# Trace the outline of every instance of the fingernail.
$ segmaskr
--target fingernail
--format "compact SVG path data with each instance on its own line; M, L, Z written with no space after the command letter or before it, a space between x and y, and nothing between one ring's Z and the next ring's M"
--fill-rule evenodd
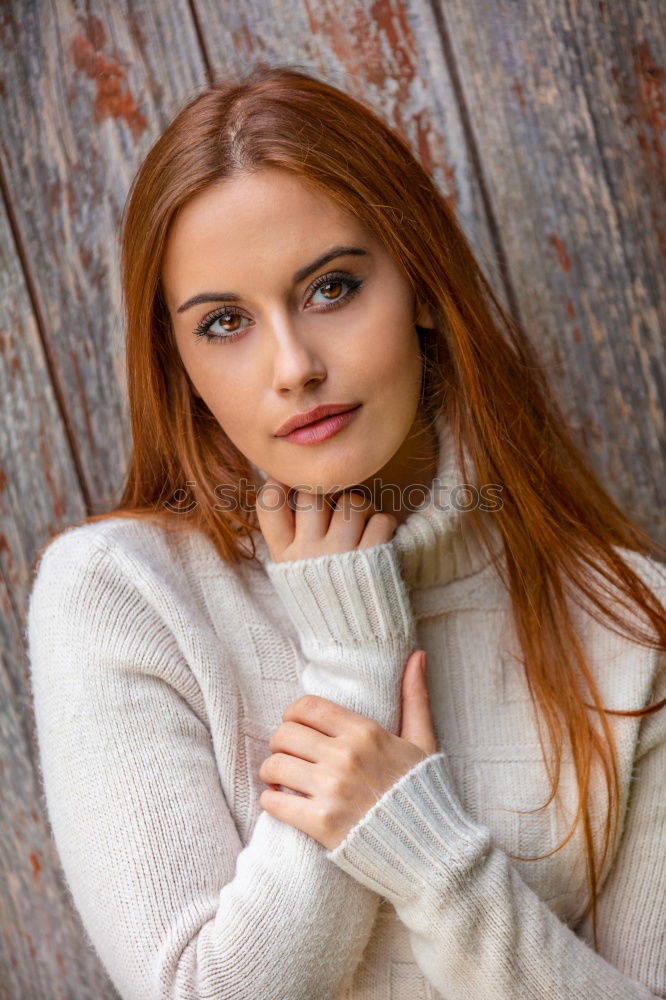
M426 671L427 665L427 659L426 652L422 650L421 652L420 663L421 669L424 676Z

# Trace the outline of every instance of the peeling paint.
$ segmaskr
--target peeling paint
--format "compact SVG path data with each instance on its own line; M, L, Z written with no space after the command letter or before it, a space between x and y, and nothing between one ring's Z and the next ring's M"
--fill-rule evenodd
M656 159L657 171L666 192L666 155L661 139L666 123L666 98L664 94L664 84L666 73L663 68L657 65L652 55L648 41L644 40L633 48L634 66L638 82L637 119L652 137L648 138L643 132L638 135L645 153L653 152Z
M524 113L526 108L524 92L520 79L514 76L513 81L512 88L517 98L522 113Z
M569 272L571 268L570 260L567 254L563 243L557 234L551 233L548 238L549 242L555 249L558 257L558 261L563 271Z
M28 856L31 864L32 870L33 880L35 883L39 883L39 879L42 868L38 855L33 851L31 851Z
M664 231L658 223L655 223L656 230L661 252L665 259L666 257L666 231Z
M420 111L412 118L416 126L417 150L420 161L427 173L431 176L434 165L430 153L429 142L430 126L429 122L422 121L427 115L425 111Z
M28 942L28 948L29 954L31 959L35 959L37 955L36 949L34 943L32 936L25 930L21 929L20 933Z
M105 41L105 30L101 21L92 14L83 22L86 34L78 34L73 37L70 46L70 53L76 68L95 82L96 92L94 107L94 119L99 122L108 117L125 120L133 137L136 141L147 127L147 123L133 95L127 86L125 69L121 65L115 52L111 57L102 53L101 49Z
M55 180L47 184L47 201L50 213L53 213L61 207L62 203L62 184L59 178L56 178Z
M374 106L383 105L385 118L412 149L430 177L436 168L442 171L446 182L445 197L452 211L456 210L456 173L445 157L443 137L433 125L429 109L416 105L414 85L418 82L420 91L429 85L420 72L420 55L409 21L406 4L401 0L375 0L368 6L360 2L344 4L344 15L338 19L331 17L331 11L309 0L303 0L310 34L326 38L327 46L354 85Z
M664 94L664 83L666 79L666 70L655 62L648 40L644 40L632 47L633 77L627 80L618 66L610 66L610 72L618 90L619 98L631 111L622 119L625 126L636 125L636 141L649 171L657 176L660 184L666 194L666 152L662 143L662 138L666 125L666 98Z

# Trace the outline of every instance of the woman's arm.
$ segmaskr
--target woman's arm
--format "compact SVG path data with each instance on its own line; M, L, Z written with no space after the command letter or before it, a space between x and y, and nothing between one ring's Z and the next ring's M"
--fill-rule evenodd
M666 830L663 811L665 767L666 711L644 721L635 760L636 780L623 842L601 900L602 944L600 955L563 923L522 879L506 854L493 845L489 829L473 822L463 811L442 754L434 754L399 778L327 857L363 884L390 900L409 931L415 958L433 985L451 1000L471 996L496 1000L560 998L645 1000L663 995L666 973L663 932L666 921ZM298 593L283 587L279 575L276 582L295 621L301 604ZM361 704L343 706L374 718ZM662 671L654 699L664 697ZM651 677L658 676L659 656L655 652ZM633 926L625 924L623 909L632 914ZM344 561L340 555L330 564L333 572ZM274 577L284 571L278 565L270 571ZM655 860L660 869L657 877L652 876ZM323 692L332 701L339 701L332 692Z
M450 1000L581 1000L650 1000L666 997L666 712L662 711L642 721L628 808L617 856L598 901L600 954L591 947L590 917L585 918L580 936L564 924L524 881L505 853L493 845L489 829L474 823L462 810L442 752L417 765L392 786L327 857L364 885L390 900L409 932L414 956L427 979ZM666 665L662 662L652 700L666 697Z
M327 860L325 849L308 836L262 812L247 844L243 847L222 790L201 694L174 636L150 598L103 540L86 530L68 532L46 549L31 596L27 632L42 777L51 827L72 898L91 941L123 998L198 997L308 1000L338 997L349 982L370 934L380 898ZM305 618L324 614L329 625L326 644L312 647L313 659L304 666L305 690L335 695L343 704L364 705L358 693L368 682L385 726L394 718L401 669L413 642L409 603L387 545L350 553L339 576L327 561L314 561L307 589L314 603ZM356 572L373 587L350 598ZM296 584L292 569L280 568L284 585ZM344 622L344 634L336 633L336 604ZM381 560L392 561L388 577Z

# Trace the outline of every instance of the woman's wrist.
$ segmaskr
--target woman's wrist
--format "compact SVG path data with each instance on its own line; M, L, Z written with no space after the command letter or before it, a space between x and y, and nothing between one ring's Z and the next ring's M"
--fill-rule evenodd
M449 771L445 752L435 752L419 762L382 795L335 848L326 854L329 859L367 887L383 895L396 906L423 905L427 895L445 895L491 850L491 836L488 828L474 821L463 811Z
M305 648L322 645L378 645L411 636L413 632L413 619L410 598L401 574L398 558L392 540L371 547L289 561L275 562L269 559L264 564L266 572L296 628Z

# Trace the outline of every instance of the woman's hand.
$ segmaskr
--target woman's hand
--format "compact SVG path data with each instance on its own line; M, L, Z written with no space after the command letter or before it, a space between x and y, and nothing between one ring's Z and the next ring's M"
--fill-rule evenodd
M301 559L324 554L332 554L376 545L390 540L399 522L390 513L376 512L368 498L359 490L338 493L332 496L296 491L293 499L296 509L292 510L288 502L289 487L273 479L267 479L258 493L256 509L259 526L268 548L271 559L275 562Z
M261 793L259 803L268 813L308 834L329 850L337 846L374 803L404 774L423 759L438 751L425 676L425 653L417 650L407 659L402 682L402 715L400 736L393 735L374 722L329 700L307 694L289 705L283 714L283 722L272 734L269 746L274 753L261 764L259 778L270 787ZM278 790L278 784L303 794L297 795Z

